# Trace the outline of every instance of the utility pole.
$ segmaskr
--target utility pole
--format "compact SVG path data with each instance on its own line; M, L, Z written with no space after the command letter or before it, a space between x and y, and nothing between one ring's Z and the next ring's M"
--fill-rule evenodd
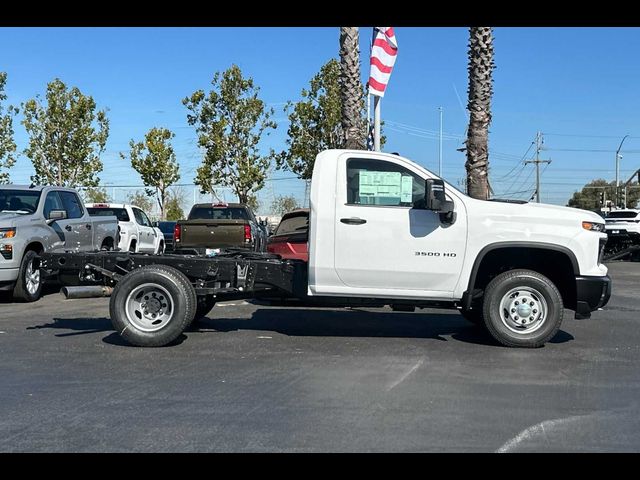
M620 197L619 190L620 185L619 178L619 160L623 157L619 153L626 138L630 136L627 133L623 138L615 154L616 181L615 204L619 207L619 195Z
M537 203L540 203L540 163L550 164L552 160L539 160L539 154L543 143L542 136L541 132L537 132L536 137L536 159L529 161L525 161L525 165L531 163L535 164L536 172L536 189L535 194Z
M443 108L442 106L438 107L438 108L440 115L440 120L439 141L439 166L438 175L442 178L442 147L443 125Z

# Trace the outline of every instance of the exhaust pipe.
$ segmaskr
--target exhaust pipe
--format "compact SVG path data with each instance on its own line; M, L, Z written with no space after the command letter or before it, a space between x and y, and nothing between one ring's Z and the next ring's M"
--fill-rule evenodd
M113 291L113 287L103 286L67 286L61 288L61 294L67 299L89 298L102 297L110 297Z

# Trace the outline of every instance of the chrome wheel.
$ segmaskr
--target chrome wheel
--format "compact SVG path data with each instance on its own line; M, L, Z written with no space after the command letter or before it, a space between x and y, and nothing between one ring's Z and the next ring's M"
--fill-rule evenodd
M128 320L137 328L146 332L154 332L159 330L168 324L173 315L174 309L174 301L171 295L166 289L159 285L151 283L148 283L135 287L128 296L125 303L125 309Z
M518 287L510 290L503 296L500 305L500 317L503 324L511 331L518 334L529 334L539 329L544 324L548 311L547 302L541 293L533 287Z
M40 285L40 281L41 277L39 269L34 268L33 263L33 259L26 265L25 278L25 285L27 290L29 294L34 295L38 292Z

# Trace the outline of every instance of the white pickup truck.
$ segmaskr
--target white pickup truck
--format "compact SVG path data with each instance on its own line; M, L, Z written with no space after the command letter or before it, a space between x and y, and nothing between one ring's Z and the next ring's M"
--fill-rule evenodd
M144 253L163 254L165 247L164 235L160 229L153 226L147 215L143 210L136 206L125 204L103 203L91 203L85 205L90 215L94 217L105 216L116 216L118 220L120 240L117 247L121 250L128 251L134 253Z
M507 346L538 347L553 338L560 327L565 308L575 311L576 318L585 318L608 302L612 285L601 257L606 238L603 219L594 212L550 205L472 199L421 166L400 156L368 151L328 150L317 155L312 179L310 205L309 262L286 260L269 253L228 251L214 257L166 255L160 257L116 254L44 255L43 266L48 272L61 268L80 273L79 284L102 283L95 292L104 292L104 286L114 287L109 310L114 327L130 344L157 347L174 341L194 319L209 312L216 301L263 296L296 297L306 301L375 306L390 305L398 310L431 307L458 309L469 321L484 326L497 341Z
M117 222L114 217L92 218L83 207L77 192L70 188L57 187L0 185L0 290L12 290L14 297L26 301L35 301L40 297L43 285L39 271L34 264L37 256L43 252L64 251L78 252L82 251L113 250L117 236Z

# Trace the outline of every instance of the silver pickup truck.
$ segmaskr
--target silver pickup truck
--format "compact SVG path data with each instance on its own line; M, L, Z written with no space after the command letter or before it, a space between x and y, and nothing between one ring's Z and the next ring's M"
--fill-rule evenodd
M37 300L41 295L43 283L38 269L34 267L34 258L44 252L73 252L103 250L112 250L117 243L118 227L117 217L91 217L86 210L76 190L64 187L0 185L0 290L13 290L14 298L30 302Z

